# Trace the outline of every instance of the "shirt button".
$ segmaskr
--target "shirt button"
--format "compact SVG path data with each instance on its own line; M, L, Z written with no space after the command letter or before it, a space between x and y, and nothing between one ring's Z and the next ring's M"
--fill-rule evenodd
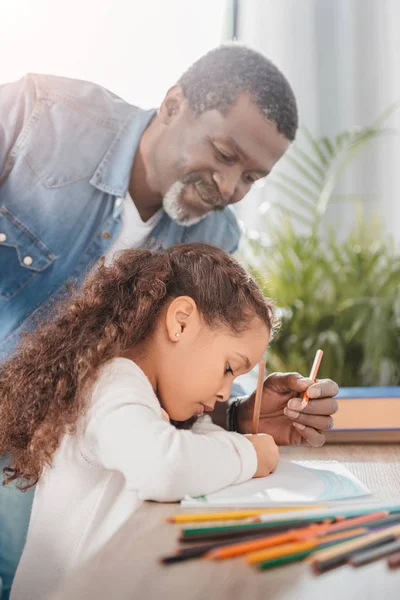
M121 206L123 200L121 199L123 198L117 198L115 202L115 206L117 207Z
M105 239L110 239L111 237L111 233L109 232L103 232L102 237Z
M28 256L27 256L23 258L23 263L27 266L28 266L32 265L33 261L32 257Z
M5 242L7 238L6 234L2 233L0 233L0 243Z

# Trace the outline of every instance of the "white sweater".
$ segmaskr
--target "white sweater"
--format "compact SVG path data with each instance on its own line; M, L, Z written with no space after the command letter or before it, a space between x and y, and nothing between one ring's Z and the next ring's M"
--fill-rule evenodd
M206 416L190 430L178 430L163 418L159 402L148 380L140 368L130 360L118 358L107 364L102 370L92 392L89 410L79 425L79 434L64 437L59 448L55 454L52 467L45 470L36 488L27 539L12 588L11 600L42 600L70 569L96 552L117 530L138 507L143 500L178 501L188 494L194 496L210 493L231 484L243 482L253 476L257 467L256 453L251 442L240 434L227 432L213 424Z

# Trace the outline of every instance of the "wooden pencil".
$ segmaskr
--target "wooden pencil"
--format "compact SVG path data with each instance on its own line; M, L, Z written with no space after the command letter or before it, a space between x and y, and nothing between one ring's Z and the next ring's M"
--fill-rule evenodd
M214 512L190 513L183 513L168 516L163 518L166 522L177 523L204 522L209 521L232 520L239 520L267 514L276 514L294 511L296 511L327 508L323 505L301 505L303 506L278 507L238 510Z
M318 551L310 556L310 561L315 573L320 573L339 566L351 558L354 553L361 550L366 551L392 542L400 537L400 526L387 527L380 531L375 533L365 535L360 539L340 544L332 549Z
M315 382L317 377L318 372L321 362L323 356L323 352L320 348L316 352L316 353L309 377L313 382ZM302 399L301 407L303 410L308 403L309 399L307 392L304 392Z
M180 548L174 553L160 558L160 561L164 564L173 564L175 563L202 557L202 556L211 551L223 546L225 547L231 544L235 544L237 540L229 542L225 540L224 541L202 544L195 546L186 547ZM255 539L254 535L248 537L243 539L242 541L249 541Z
M368 534L361 540L357 540L353 542L344 543L342 547L338 547L318 552L313 555L313 561L320 561L334 557L348 551L353 552L362 548L364 543L373 542L374 540L378 540L385 537L385 536L393 534L400 537L400 524L395 526L387 527L380 531Z
M310 548L310 549L299 552L294 553L264 561L256 564L256 567L260 570L264 570L274 568L278 566L282 566L289 563L299 561L304 559L311 555L315 550L315 548ZM328 542L322 543L318 548L330 547L336 544L340 543L341 540L334 540ZM363 534L358 534L354 536L354 538L358 537Z
M304 528L305 523L298 521L289 525L283 524L265 527L261 523L252 523L244 524L239 528L228 526L226 527L212 528L207 527L188 530L182 529L179 538L180 542L186 544L197 542L212 542L225 541L229 543L234 540L236 543L246 537L250 536L255 538L266 537L291 530ZM262 525L260 528L254 528L254 525ZM332 520L325 520L325 522L332 522ZM207 530L203 534L202 529Z
M264 377L266 361L262 359L259 363L258 378L254 406L253 413L252 430L252 434L258 434L258 430L260 413L262 396Z
M322 561L312 562L313 571L317 574L323 573L338 567L346 563L351 557L354 551L347 551L330 558ZM365 551L389 544L396 539L395 535L389 534L383 537L365 542L365 538L369 536L363 536L365 544L360 547Z
M351 556L348 562L354 567L359 567L377 560L381 558L386 557L397 552L400 554L400 539L393 542L382 547L380 547L368 551L362 550L351 555Z
M230 558L273 548L289 543L300 543L312 540L318 544L318 537L329 534L346 537L350 537L353 530L359 526L359 519L355 519L354 529L349 531L330 531L331 524L310 525L304 528L291 530L279 534L246 541L241 541L237 543L219 547L207 554L206 558L210 559L219 560Z
M354 527L369 521L373 522L388 515L388 511L380 511L358 516L338 520L337 523L331 523L339 519L341 515L332 515L328 518L319 520L313 517L302 519L274 522L249 523L245 524L195 528L183 529L181 533L181 541L188 541L214 539L220 539L223 537L230 537L243 535L258 531L264 531L266 538L271 532L279 533L296 529L303 529L307 534L310 530L307 528L311 525L332 524L333 530L342 530L348 527Z

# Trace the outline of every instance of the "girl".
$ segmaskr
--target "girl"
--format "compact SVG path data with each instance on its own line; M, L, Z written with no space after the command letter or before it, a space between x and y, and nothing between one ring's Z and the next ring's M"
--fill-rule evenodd
M26 337L17 354L0 368L0 455L7 451L12 458L4 470L6 483L17 479L22 488L37 484L26 544L14 581L11 599L42 599L74 565L87 558L108 540L143 500L176 501L188 494L196 496L213 492L225 486L268 474L277 466L278 452L274 440L269 435L245 436L225 431L211 423L209 417L198 419L204 412L213 410L216 402L227 402L233 378L254 368L268 345L273 321L273 310L256 285L234 259L214 247L191 243L156 252L142 249L123 251L110 267L100 266L70 302L59 307L54 319Z

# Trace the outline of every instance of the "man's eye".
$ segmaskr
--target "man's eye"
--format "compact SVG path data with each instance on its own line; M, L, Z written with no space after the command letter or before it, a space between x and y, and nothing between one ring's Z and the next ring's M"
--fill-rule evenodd
M217 148L215 148L217 157L218 159L219 160L228 164L233 164L236 160L236 158L228 155L223 152Z
M245 176L245 180L248 184L252 185L257 182L257 178L256 178L249 174L246 174Z
M233 375L234 373L229 363L226 363L225 372L226 373L231 373Z

